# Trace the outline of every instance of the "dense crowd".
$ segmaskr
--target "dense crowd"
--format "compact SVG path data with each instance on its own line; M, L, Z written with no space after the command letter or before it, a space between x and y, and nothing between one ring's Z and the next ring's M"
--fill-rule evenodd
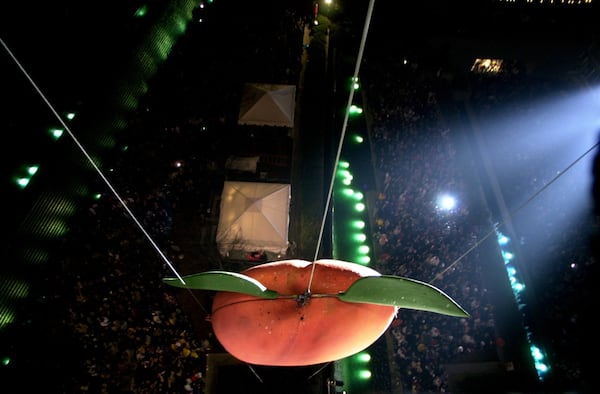
M161 284L161 278L170 274L166 264L160 264L155 251L139 231L132 227L131 218L122 212L122 205L115 199L106 194L87 210L87 218L80 218L81 227L74 230L65 246L70 252L62 263L63 270L55 282L61 290L72 288L70 292L59 295L67 308L62 323L72 333L83 357L79 372L74 370L65 384L69 392L137 392L142 393L165 392L202 392L205 355L211 348L211 336L200 337L188 313L183 311L172 291ZM168 241L172 229L170 203L162 189L143 195L124 196L128 206L138 215L146 230L166 251L168 258L176 264L183 258L176 245Z
M400 372L397 384L412 392L441 392L450 390L446 364L463 362L502 361L504 339L497 332L495 309L481 271L491 260L476 249L462 256L487 235L502 218L487 209L481 210L478 192L466 189L467 178L475 176L458 153L466 129L473 126L463 116L464 125L451 124L441 109L441 99L452 99L448 89L451 80L443 65L390 61L366 65L363 78L367 85L367 102L373 120L370 128L379 183L379 196L373 214L375 220L374 237L377 249L377 264L382 272L414 278L436 285L455 298L472 316L468 319L455 319L412 311L400 312L400 321L391 329L395 339L395 360ZM541 236L535 242L549 242L551 234L561 233L554 247L547 245L541 261L528 261L529 265L540 264L538 276L540 290L533 293L535 287L532 282L527 303L519 305L527 328L536 330L532 337L534 342L544 344L556 373L556 382L567 387L578 387L582 365L575 354L580 345L578 339L582 286L593 262L589 248L590 215L571 226L556 228L557 201L568 203L570 191L576 190L570 176L570 187L552 193L553 198L536 201L536 230ZM511 179L500 179L504 196L513 209L534 195L556 175L556 168L548 163L553 157L532 156L534 139L523 138L526 131L513 125L497 131L508 135L492 145L502 159L496 168L512 165ZM547 80L540 81L520 75L512 69L495 76L468 75L468 86L460 86L471 95L458 103L461 107L468 103L481 120L503 109L517 118L526 111L522 100L531 100L557 90ZM438 205L439 195L450 192L456 197L458 206L448 213ZM443 105L464 111L447 102ZM483 123L482 129L494 127Z
M482 281L477 250L456 262L460 255L475 244L486 228L471 219L468 203L470 197L465 185L462 169L458 165L452 132L444 122L436 98L446 87L446 81L436 72L398 62L383 69L377 64L366 68L363 79L367 85L369 110L372 114L371 134L375 153L376 171L380 178L379 194L373 215L375 219L374 240L376 244L378 269L383 272L429 282L442 289L461 304L472 315L467 320L434 315L426 312L400 311L399 318L391 330L395 340L394 361L399 369L400 380L395 383L412 392L443 392L449 390L448 376L444 368L445 363L459 360L484 361L497 359L494 309L487 296L487 290ZM459 202L456 208L446 212L438 204L438 196L451 192ZM377 74L377 82L370 82L369 77Z

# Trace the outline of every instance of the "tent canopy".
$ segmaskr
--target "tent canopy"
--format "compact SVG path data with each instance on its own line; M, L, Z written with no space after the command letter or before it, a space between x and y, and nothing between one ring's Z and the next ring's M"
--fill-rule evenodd
M221 255L226 256L233 251L241 251L248 252L258 250L268 251L277 254L285 254L288 245L289 211L291 192L290 184L235 181L225 181L221 199L219 219L217 230L216 241Z
M274 84L250 83L245 83L240 105L240 110L237 124L244 125L275 126L293 128L294 124L295 99L296 93L296 86L292 85Z

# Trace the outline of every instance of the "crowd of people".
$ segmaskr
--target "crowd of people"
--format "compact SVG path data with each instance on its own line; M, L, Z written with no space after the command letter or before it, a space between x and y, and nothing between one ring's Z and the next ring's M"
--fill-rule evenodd
M523 100L532 100L557 90L546 78L541 81L516 73L514 69L504 70L498 75L468 75L461 84L462 96L468 91L470 98L455 100L448 88L453 76L442 65L390 60L366 65L363 78L367 91L367 102L372 118L370 129L379 187L373 217L378 269L384 272L418 279L438 286L452 296L472 314L470 319L455 319L412 311L401 311L392 332L395 339L395 362L400 371L397 384L412 392L441 392L449 390L448 363L503 361L504 339L497 330L495 304L482 271L495 259L475 247L503 218L487 208L478 191L468 189L477 173L465 165L464 130L474 126L465 115L462 124L451 123L445 113L449 107L464 113L466 102L475 111L470 115L485 119L492 112L497 120L499 107L515 116L524 110ZM521 247L544 256L520 256L531 268L536 264L539 292L531 281L528 301L519 300L519 307L528 336L534 343L542 344L552 366L556 387L578 387L582 365L575 355L582 316L581 301L585 277L594 261L589 249L591 209L583 220L558 230L556 216L567 204L557 204L552 199L567 203L569 192L577 189L570 176L570 187L552 192L552 197L536 201L536 232L540 237ZM508 135L489 145L502 151L492 153L502 158L496 168L512 166L511 179L501 179L506 200L513 209L541 190L559 171L531 153L537 151L520 145L535 143L535 139L525 137L525 131L514 124L500 131ZM451 211L444 211L438 204L438 197L445 193L452 193L458 202ZM535 250L533 242L552 242L548 234L561 233L553 246ZM495 125L479 124L483 130ZM536 126L523 119L531 128Z
M447 88L445 81L436 70L428 70L423 66L398 62L383 68L378 64L365 68L363 81L367 86L368 107L373 119L370 127L375 155L376 172L381 180L373 215L375 224L373 237L377 252L376 265L381 272L407 277L434 284L451 296L471 314L470 318L460 319L413 311L400 311L397 321L391 329L395 342L394 361L399 371L396 384L411 392L443 392L449 390L448 375L443 365L453 361L483 361L496 360L497 340L494 309L481 276L482 267L477 250L461 259L458 258L484 235L485 222L471 220L469 208L470 193L466 188L463 172L456 157L455 140L439 109L436 97ZM439 206L438 198L445 193L452 193L458 201L457 206L448 211Z
M80 227L72 230L69 239L64 246L69 252L62 262L62 271L53 281L58 290L57 296L66 306L61 323L64 329L71 331L77 348L81 349L82 360L78 371L73 371L64 383L68 392L137 392L141 393L164 392L203 392L205 355L214 344L210 335L201 337L188 312L183 310L174 293L161 283L161 278L168 276L168 267L157 258L157 251L153 249L140 231L133 226L130 216L123 213L120 202L109 195L104 195L87 210L87 217L79 217ZM183 257L177 245L170 241L172 230L172 213L169 207L172 203L161 189L144 195L124 195L125 200L130 209L138 215L144 227L157 243L165 248L166 256L177 265ZM64 289L73 289L65 294Z

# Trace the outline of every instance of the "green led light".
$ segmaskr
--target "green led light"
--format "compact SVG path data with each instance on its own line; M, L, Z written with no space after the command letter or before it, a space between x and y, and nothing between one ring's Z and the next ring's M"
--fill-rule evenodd
M54 128L49 131L52 137L56 140L57 140L64 134L64 130L58 128Z
M141 17L145 16L148 10L148 7L145 5L144 5L137 9L134 15L137 17Z
M25 188L28 184L30 180L30 178L17 178L16 181L17 185L21 187L21 188Z
M366 256L361 256L357 258L356 259L357 263L364 265L368 265L371 261L370 257L365 255Z
M350 108L350 114L361 114L363 112L362 108L359 107L353 104Z
M361 192L356 192L353 194L353 198L358 201L360 201L364 198L364 194Z
M355 241L364 242L366 239L366 235L361 233L362 234L355 234L353 237L353 238Z
M352 227L353 227L357 229L361 229L365 228L365 222L361 220L356 220L352 222Z
M343 177L347 177L351 176L351 173L347 170L340 170L336 173L339 173L337 174Z
M369 353L365 352L361 352L356 355L356 359L359 361L364 362L369 362L371 359L371 357Z

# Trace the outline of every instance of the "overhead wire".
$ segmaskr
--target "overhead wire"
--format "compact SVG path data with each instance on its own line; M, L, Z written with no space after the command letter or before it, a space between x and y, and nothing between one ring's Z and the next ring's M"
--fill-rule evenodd
M157 244L155 242L128 206L127 204L101 170L60 115L24 67L10 49L1 37L0 42L10 56L38 94L53 114L82 153L92 166L96 172L120 203L131 218L147 239L178 279L185 285L185 281Z
M499 228L505 225L509 219L512 219L516 214L527 206L560 178L575 166L579 162L597 148L600 144L600 142L597 142L580 155L555 176L547 183L533 194L514 210L509 213L507 218L495 224L493 229L487 233L476 242L442 271L436 274L432 280L428 283L432 283L438 279L441 279L446 272L455 266L480 245L491 236L495 234Z
M325 203L320 229L308 284L307 291L310 294L311 287L315 269L320 250L325 227L330 208L335 180L335 176L340 159L348 123L350 111L353 103L355 89L351 88L347 103L345 110L345 114L332 171L328 192ZM353 79L357 81L362 61L368 33L374 7L375 0L370 0L367 11L364 24L358 53L353 74Z

